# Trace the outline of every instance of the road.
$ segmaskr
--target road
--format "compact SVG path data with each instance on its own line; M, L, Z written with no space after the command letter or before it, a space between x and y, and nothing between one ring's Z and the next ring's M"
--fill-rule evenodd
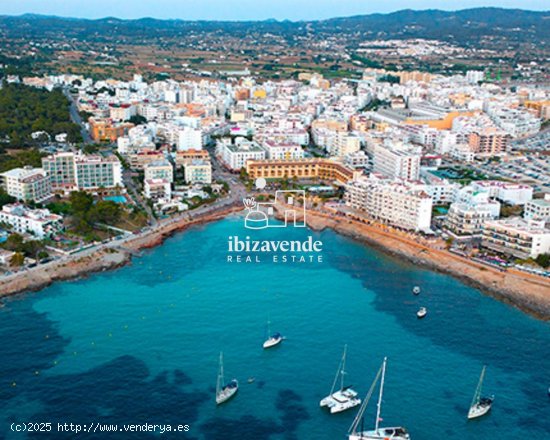
M63 92L68 99L70 103L70 108L69 108L71 120L77 124L81 127L81 133L84 144L88 144L93 143L93 141L88 131L85 126L83 121L80 115L75 101L73 97L70 93L68 89L64 88Z

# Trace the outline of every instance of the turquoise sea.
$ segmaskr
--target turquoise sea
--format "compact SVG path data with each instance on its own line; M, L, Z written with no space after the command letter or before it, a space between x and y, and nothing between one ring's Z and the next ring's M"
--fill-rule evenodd
M389 357L382 415L385 424L407 426L413 440L505 439L550 439L550 327L447 276L415 267L328 231L317 233L305 229L277 228L254 232L244 230L241 218L235 217L182 232L117 271L95 274L88 279L58 283L42 291L14 297L0 311L0 439L173 438L219 440L307 439L316 440L344 439L356 410L332 416L319 408L319 400L329 393L344 345L348 344L347 381L364 396L385 356ZM273 240L305 239L310 235L323 242L323 263L273 263L264 254L262 263L226 263L228 237L234 235ZM10 424L16 422L151 424L189 424L190 432L177 434L127 433L11 433ZM468 422L465 417L483 365L488 365L484 392L496 395L492 412L482 419ZM238 378L241 385L236 398L217 408L214 399L219 352L224 351L226 379ZM267 319L273 332L282 332L287 339L275 349L262 350ZM375 400L368 406L365 427L373 425ZM430 312L423 321L416 318L418 306L426 306ZM410 293L414 284L423 288L420 297ZM255 383L246 382L253 375Z

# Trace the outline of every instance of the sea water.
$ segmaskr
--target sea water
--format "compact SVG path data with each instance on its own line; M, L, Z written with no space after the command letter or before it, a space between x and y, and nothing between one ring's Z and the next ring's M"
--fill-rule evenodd
M319 401L329 393L345 344L347 348L346 382L364 397L386 355L388 359L381 425L407 427L413 440L470 439L492 440L550 438L550 326L453 279L398 260L328 230L320 233L298 228L271 228L261 231L246 231L239 217L189 229L167 240L164 244L133 259L132 265L77 281L57 283L40 292L21 295L8 300L0 312L0 439L42 438L173 438L219 440L305 439L320 440L344 439L358 408L334 416L319 407ZM275 263L269 254L261 254L259 261L228 263L228 237L236 235L272 240L307 240L309 236L322 242L321 261ZM57 423L92 424L156 424L189 425L188 433L58 433ZM469 422L466 416L483 365L488 365L483 394L496 395L493 409L486 417ZM214 398L220 350L224 353L225 380L238 379L241 386L235 398L217 408ZM53 432L12 433L12 423L54 423ZM281 332L286 338L277 348L262 350L268 319L272 333ZM374 423L376 394L367 407L364 426L370 429ZM415 313L421 305L428 308L427 318L418 321ZM411 293L415 284L423 290L418 297Z

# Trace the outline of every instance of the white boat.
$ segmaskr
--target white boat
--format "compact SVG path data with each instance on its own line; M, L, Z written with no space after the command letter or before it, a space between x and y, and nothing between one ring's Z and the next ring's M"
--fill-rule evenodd
M279 344L284 340L283 336L279 333L278 332L274 334L268 337L268 338L263 344L263 348L265 349L273 347ZM270 331L269 327L270 323L268 320L267 327L267 335L271 334L270 333Z
M494 396L488 397L481 397L482 387L486 369L486 366L483 367L477 387L468 413L468 419L474 419L482 416L488 413L492 406L494 400Z
M227 401L233 397L238 390L238 381L235 379L232 380L227 384L224 383L223 357L223 353L220 353L219 370L217 381L216 392L216 403L219 405Z
M381 415L381 409L383 398L383 393L387 358L384 358L384 361L375 378L360 409L351 426L349 432L348 440L410 440L410 436L406 428L400 427L380 427L379 425L382 420ZM368 403L380 378L381 379L378 403L374 429L369 431L364 431L363 427L364 415Z
M424 307L420 307L420 308L417 312L417 317L420 319L424 318L427 314L427 309Z
M419 286L414 286L413 289L413 294L418 295L420 294L421 290Z
M344 386L345 367L347 347L347 344L344 348L344 352L341 360L329 395L320 401L320 406L329 408L332 414L341 412L352 408L361 404L361 399L357 397L358 393L351 388L351 386ZM340 376L340 389L335 392L336 385Z

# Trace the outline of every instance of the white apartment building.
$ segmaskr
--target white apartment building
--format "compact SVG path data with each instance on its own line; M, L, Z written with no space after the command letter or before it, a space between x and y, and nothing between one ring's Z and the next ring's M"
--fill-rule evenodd
M262 160L266 158L266 153L264 149L260 147L255 141L249 141L245 138L237 138L234 145L228 140L218 142L216 149L216 153L227 167L232 170L238 171L245 166L248 160Z
M63 219L60 215L52 214L48 209L32 209L20 204L9 204L3 206L0 212L0 221L11 226L13 231L23 234L30 233L40 239L45 238L62 229L63 225Z
M174 172L172 164L167 160L161 160L159 161L154 161L149 163L144 166L144 179L146 180L163 179L169 181L171 184L174 180Z
M505 219L486 222L483 230L482 245L484 247L500 253L522 259L531 258L536 258L538 255L550 252L550 229L544 227L544 222L540 221L526 220L519 217L512 217Z
M362 150L345 155L344 158L344 164L352 168L357 169L364 169L370 167L370 159L366 153Z
M487 191L490 197L498 199L502 202L514 205L523 205L533 199L533 188L527 185L500 181L475 181L471 185L475 191Z
M46 171L41 168L27 167L21 168L16 168L0 174L3 182L3 186L7 194L19 200L27 202L33 201L38 203L48 199L52 196L52 188L51 183Z
M212 184L212 167L210 161L202 160L198 159L194 159L184 163L184 168L185 182L191 184Z
M550 223L550 194L546 194L544 199L534 199L529 201L525 204L524 213L524 218L533 220L542 221L546 223Z
M373 171L380 173L390 178L397 178L407 180L418 180L420 171L421 149L404 144L385 142L384 145L374 145Z
M178 134L177 151L194 150L198 150L202 149L203 145L203 134L201 130L188 127L184 127L183 129L179 130Z
M66 193L76 190L95 191L102 189L111 189L117 187L123 187L122 174L122 167L120 162L116 156L86 155L79 152L61 152L42 158L42 164L44 169L48 174L50 178L53 191L62 191Z
M135 106L131 105L124 104L119 106L111 106L109 109L109 117L114 121L126 121L133 116L137 114L137 110Z
M490 202L477 204L459 203L453 203L450 207L445 220L445 227L450 231L458 235L479 235L482 231L484 226L487 221L497 219L500 212L500 203L491 200Z
M346 184L345 198L346 204L356 210L364 213L372 219L408 230L419 231L430 231L432 208L432 199L426 192L414 188L403 182L393 182L385 180L377 181L370 179L360 179Z
M281 160L302 159L304 156L304 151L301 146L302 145L297 144L283 143L279 143L269 140L265 140L261 145L266 152L267 159L276 160Z
M538 133L541 127L541 120L528 112L517 109L503 107L491 111L490 115L495 124L515 138L518 138L532 135Z
M330 156L341 157L359 151L361 146L360 139L358 136L344 132L336 132L336 134L328 145L326 149Z
M171 183L164 179L144 179L144 194L146 198L155 201L157 201L161 199L166 200L170 200L172 195L171 187Z

